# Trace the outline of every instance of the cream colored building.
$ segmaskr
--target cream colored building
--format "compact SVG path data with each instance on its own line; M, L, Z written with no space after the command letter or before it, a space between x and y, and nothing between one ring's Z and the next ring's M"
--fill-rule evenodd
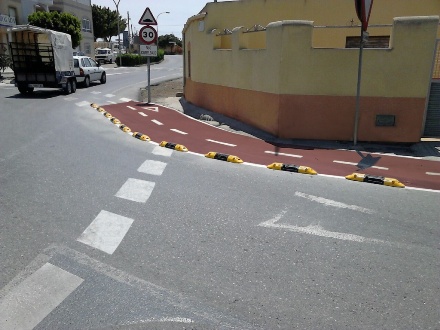
M94 55L93 23L92 19L91 0L0 0L0 53L7 53L7 28L14 25L27 24L27 17L35 11L56 11L69 13L74 15L81 21L82 27L82 40L80 45L77 50L82 51L88 55Z
M358 70L360 29L353 0L242 0L208 3L202 11L188 20L183 31L185 51L184 61L185 97L191 103L239 120L282 138L338 140L353 141ZM370 37L363 54L363 64L358 141L400 142L409 143L420 141L428 122L434 122L440 133L440 122L436 119L440 109L429 110L430 87L440 76L439 63L433 64L440 37L439 22L440 0L388 0L374 2L368 30Z

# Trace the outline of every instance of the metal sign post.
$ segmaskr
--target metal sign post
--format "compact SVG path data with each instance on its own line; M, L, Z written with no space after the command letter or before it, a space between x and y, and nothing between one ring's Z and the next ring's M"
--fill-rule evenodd
M359 55L358 74L356 104L354 130L353 143L356 147L357 142L358 132L359 119L360 109L360 94L361 82L362 68L363 52L364 44L368 36L367 29L373 3L373 0L355 0L355 6L358 18L361 22L360 47Z
M140 41L144 44L140 46L140 56L147 56L147 82L148 100L148 104L152 103L151 102L151 72L150 68L151 64L150 56L157 56L157 41L158 37L156 29L150 25L157 25L157 22L149 8L146 8L145 12L139 21L139 25L140 24L146 25L140 30L139 35Z

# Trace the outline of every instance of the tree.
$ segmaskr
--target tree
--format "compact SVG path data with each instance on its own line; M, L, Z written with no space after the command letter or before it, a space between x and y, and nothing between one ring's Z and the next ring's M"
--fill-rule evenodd
M119 18L116 10L112 10L108 7L103 7L95 5L92 5L92 11L94 34L95 42L98 38L102 38L106 41L110 41L112 36L117 36L118 32L118 18L119 20L119 30L120 32L124 31L127 25L126 20L119 15Z
M158 40L158 44L159 48L165 49L167 45L168 45L173 42L176 43L177 46L182 47L182 40L172 34L169 34L165 35L159 36Z
M68 13L58 13L57 11L49 12L38 11L33 13L29 15L28 20L29 24L39 27L49 29L60 32L63 32L71 35L72 44L72 48L78 47L82 38L81 29L81 23L79 19L73 15Z

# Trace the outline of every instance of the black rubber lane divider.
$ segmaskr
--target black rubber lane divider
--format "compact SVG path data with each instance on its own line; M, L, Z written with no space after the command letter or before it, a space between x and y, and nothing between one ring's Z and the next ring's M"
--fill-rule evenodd
M162 141L160 144L161 147L163 147L175 150L177 151L186 152L189 150L183 145L172 143L166 141Z
M235 163L243 163L243 160L237 156L225 154L214 152L210 152L206 154L205 157L213 159L225 161Z
M273 163L269 165L267 165L267 168L275 170L279 170L284 171L298 173L314 175L318 174L317 173L313 168L305 166L302 166L290 164L277 163Z
M347 174L346 179L354 181L363 182L382 185L394 187L405 188L405 185L398 180L397 179L380 176L376 176L357 173L353 173L353 174L348 175Z

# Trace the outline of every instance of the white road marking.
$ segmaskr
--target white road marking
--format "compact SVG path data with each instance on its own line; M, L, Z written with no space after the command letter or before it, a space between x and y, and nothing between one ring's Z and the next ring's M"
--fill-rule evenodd
M111 98L115 96L114 94L106 94L105 97Z
M170 157L172 154L173 150L171 149L166 148L158 146L154 148L152 152L153 154L162 156L166 157Z
M310 195L303 193L299 192L295 192L295 196L301 197L309 200L312 201L320 203L324 205L329 206L357 211L364 213L371 214L375 213L375 211L369 209L354 205L350 205L339 202L333 200L327 199L321 197Z
M83 279L49 263L47 263L27 278L20 284L12 289L0 302L0 330L14 329L29 330L34 328L77 288L83 281Z
M131 101L131 99L125 98L121 98L119 99L123 102L127 102Z
M116 104L116 102L111 101L107 101L109 102L107 103Z
M326 230L322 227L318 225L311 225L304 227L295 226L293 225L277 224L278 221L285 215L286 211L284 211L278 215L274 218L268 221L259 224L259 226L269 228L273 228L286 230L298 233L306 234L328 238L365 243L378 243L382 244L391 245L390 243L382 240L374 239L347 233L334 232Z
M148 116L148 115L142 112L138 112L139 115L140 113L140 115L145 117Z
M96 94L94 95L101 94L101 92L97 91L92 91L91 94Z
M233 147L236 147L236 145L223 142L209 139L206 139L206 141L219 144Z
M160 126L161 125L162 125L164 124L156 120L152 120L152 122Z
M427 175L435 176L439 176L440 174L440 173L432 172L426 172Z
M138 321L133 321L122 323L121 326L127 326L134 325L157 322L158 323L166 323L171 322L184 323L189 324L195 322L191 319L182 317L163 317L161 318L151 318Z
M84 101L76 103L77 106L80 107L89 106L90 104L91 103L87 101Z
M187 135L188 133L175 129L170 129L170 130L183 135Z
M63 99L67 101L77 100L79 98L75 97L67 97Z
M159 108L157 107L141 107L144 109L150 111L159 112Z
M86 229L77 240L78 241L95 248L105 252L109 254L113 254L130 228L134 220L104 210L103 209L94 220Z
M298 158L302 158L304 156L300 155L290 154L286 153L282 153L270 151L265 151L265 153L269 154L285 156Z
M136 108L129 106L126 107L128 108L135 111L138 110Z
M358 164L359 163L349 162L335 160L332 162L336 163L348 165L352 165L357 166ZM368 167L382 170L389 170L389 168L376 166L370 166Z
M154 188L155 184L156 183L147 181L129 178L120 189L115 196L121 198L137 202L144 203L148 200Z
M138 172L140 172L153 175L162 175L163 172L167 164L168 163L160 162L162 161L147 160L138 168Z

